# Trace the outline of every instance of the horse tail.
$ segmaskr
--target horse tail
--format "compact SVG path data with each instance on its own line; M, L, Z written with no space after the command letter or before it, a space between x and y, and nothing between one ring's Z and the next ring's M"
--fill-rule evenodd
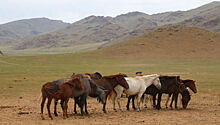
M113 92L114 94L113 89L108 95L107 100L111 100L109 99L113 100Z
M40 102L42 98L42 93L40 93L38 98L38 102Z

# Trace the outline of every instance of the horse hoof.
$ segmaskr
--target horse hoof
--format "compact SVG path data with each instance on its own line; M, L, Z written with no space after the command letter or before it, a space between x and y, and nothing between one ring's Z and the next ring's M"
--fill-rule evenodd
M162 108L158 106L157 105L156 109L159 110Z
M120 111L122 112L126 112L125 111L121 109Z
M45 120L44 116L43 118L42 116L42 120Z
M166 108L167 109L168 109L167 105Z
M53 114L57 117L59 115L57 114Z
M53 120L52 116L51 119L52 120Z
M118 112L116 111L118 110L114 109L115 112Z
M77 112L74 113L77 114Z

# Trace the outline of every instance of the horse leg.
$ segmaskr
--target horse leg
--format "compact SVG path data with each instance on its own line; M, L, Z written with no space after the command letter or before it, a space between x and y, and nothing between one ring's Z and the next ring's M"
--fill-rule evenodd
M137 108L138 106L137 111L140 112L140 106L141 98L143 93L138 93L137 98Z
M153 97L153 106L155 109L156 105L156 95L158 94L154 94Z
M85 95L81 97L80 98L80 106L81 114L83 117L84 113L83 108L85 104L86 95Z
M64 110L64 100L61 100L60 103L62 110L63 112Z
M45 119L43 115L43 112L44 104L46 100L46 98L44 97L42 98L41 107L41 117L43 121Z
M58 101L56 98L54 101L54 115L57 116L58 116L56 108ZM62 105L61 106L62 108Z
M158 95L157 106L156 104L156 109L160 110L161 109L161 105L160 102L161 104L162 93L159 93Z
M153 96L152 95L148 95L150 102L150 103L153 108Z
M172 99L170 104L170 108L173 109L172 105L174 100L175 95L173 93L172 95Z
M175 96L175 109L178 109L177 103L178 101L178 93L176 93Z
M136 95L132 95L132 106L133 110L136 110L135 103L134 102Z
M76 107L76 106L79 101L77 100L80 98L74 97L74 110L75 114L77 114Z
M119 108L122 112L124 111L121 106L120 103L120 99L122 94L120 92L117 96L117 101Z
M67 113L68 103L69 99L65 99L64 104L63 117L63 119L68 118Z
M107 94L105 99L105 103L103 105L103 109L102 109L104 113L108 113L106 112L106 108L107 98L108 94Z
M147 94L143 94L144 98L143 102L144 104L144 108L147 108L147 104L146 103L148 99L148 95Z
M117 111L115 107L115 99L117 95L117 94L114 90L113 95L113 109L116 113Z
M133 97L129 96L128 97L127 105L126 106L127 110L129 110L130 100L130 99Z
M166 109L169 107L167 106L168 104L168 102L171 96L171 94L168 94L167 99L165 105Z
M89 114L87 108L87 99L85 99L85 111L87 115Z
M51 119L52 120L53 120L50 110L50 106L52 99L53 98L48 98L47 106L48 114Z

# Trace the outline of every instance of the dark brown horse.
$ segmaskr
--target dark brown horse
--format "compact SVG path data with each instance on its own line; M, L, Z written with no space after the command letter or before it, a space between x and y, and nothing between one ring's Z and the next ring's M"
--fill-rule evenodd
M161 109L161 105L160 105L163 92L164 93L169 94L173 94L174 96L173 100L174 98L175 100L175 108L177 108L178 93L183 92L183 90L186 90L186 88L179 76L162 76L158 77L160 78L161 85L161 89L160 91L159 89L157 102L156 109L160 110L158 109Z
M124 76L124 74L115 74L117 75L104 76L99 79L98 80L94 79L94 82L98 85L102 87L106 90L108 90L108 93L106 93L106 99L108 95L117 85L120 85L126 89L130 88L129 87L128 84L125 79ZM106 103L107 99L103 105L103 112L106 113Z
M41 116L44 120L43 113L44 104L47 98L48 98L47 106L49 118L53 119L50 112L50 106L52 99L59 99L64 100L65 105L64 103L63 118L65 119L67 116L67 104L69 100L69 99L72 95L73 91L76 89L83 89L83 86L81 82L80 81L80 77L76 77L70 80L65 82L65 83L58 85L57 85L53 82L48 82L43 85L41 90L42 94L41 111Z
M195 83L195 81L190 79L185 79L187 80L182 80L182 81L186 87L188 87L195 93L197 93L197 89ZM168 96L165 104L166 108L168 108L167 103L168 105L169 98L170 98L172 94L169 94ZM172 100L170 104L171 109L172 107L173 102L174 98L173 100L174 96L172 96ZM184 109L184 104L185 105L187 106L188 104L189 103L185 104L184 103L183 107ZM177 97L178 95L180 93L177 93ZM185 99L184 101L186 102Z

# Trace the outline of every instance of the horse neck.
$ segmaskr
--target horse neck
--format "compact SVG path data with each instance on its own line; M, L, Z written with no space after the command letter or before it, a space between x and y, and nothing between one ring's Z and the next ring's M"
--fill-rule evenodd
M105 78L106 81L108 81L109 85L111 88L112 89L116 87L118 84L119 86L118 82L116 82L115 78Z
M157 78L153 77L146 77L148 78L144 78L145 84L147 87L148 87L153 84L154 84L157 88L157 84L155 85L154 80Z

